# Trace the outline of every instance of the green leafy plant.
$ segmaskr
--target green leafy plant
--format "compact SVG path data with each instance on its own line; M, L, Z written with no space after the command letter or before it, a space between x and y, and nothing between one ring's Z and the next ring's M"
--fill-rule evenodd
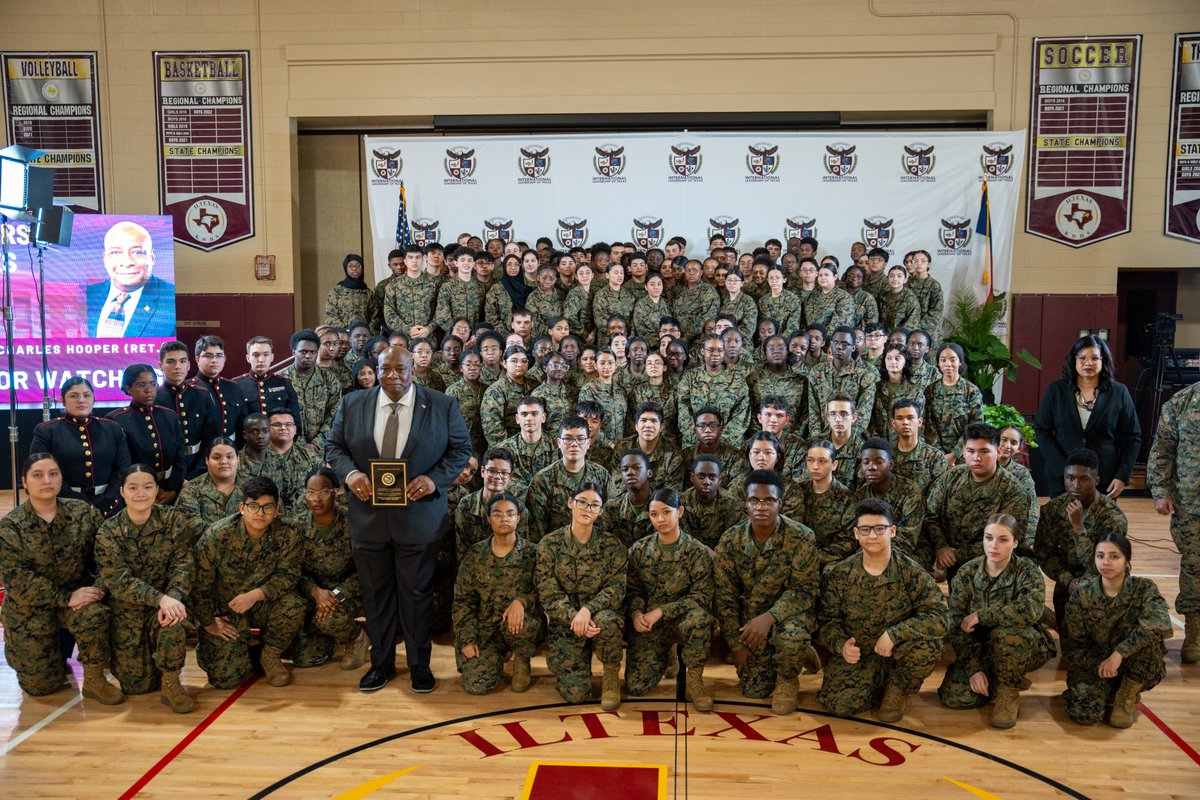
M970 289L961 289L951 296L951 312L945 340L956 343L963 348L967 361L964 377L984 391L990 391L1001 374L1011 381L1015 380L1018 365L1007 345L994 332L1006 315L1005 294L1000 294L980 304ZM1042 365L1027 349L1023 349L1015 357L1039 370Z
M984 406L984 419L988 424L1000 429L1011 425L1018 429L1025 441L1027 447L1032 448L1038 447L1035 437L1035 432L1024 416L1015 407L1005 404L997 404Z

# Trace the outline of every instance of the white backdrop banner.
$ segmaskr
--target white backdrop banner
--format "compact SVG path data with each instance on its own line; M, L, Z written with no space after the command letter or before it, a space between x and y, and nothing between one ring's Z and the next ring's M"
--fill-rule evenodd
M934 262L931 272L949 293L954 286L971 286L981 299L989 291L982 279L988 256L984 235L975 233L983 181L988 181L994 270L992 289L997 293L1009 290L1012 248L1026 132L857 134L841 131L829 133L682 133L472 137L364 136L376 279L387 276L386 255L396 244L399 185L405 184L408 216L416 242L453 242L460 233L530 243L545 235L561 247L630 240L645 248L663 246L672 235L687 238L689 256L705 255L710 235L721 231L738 251L748 251L769 239L811 235L820 240L820 254L835 254L845 267L852 241L890 250L896 264L907 250L928 249Z

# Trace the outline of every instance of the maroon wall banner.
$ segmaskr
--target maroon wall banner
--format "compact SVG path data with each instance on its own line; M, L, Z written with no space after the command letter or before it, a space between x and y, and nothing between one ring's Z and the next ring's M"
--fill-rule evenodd
M1167 173L1165 233L1170 236L1200 243L1200 33L1176 35L1171 103L1170 144Z
M1078 248L1130 231L1132 177L1141 35L1122 36L1034 38L1026 232Z
M3 54L4 91L9 143L45 151L46 155L35 163L55 168L53 196L78 212L102 212L104 208L99 105L96 71L96 52L53 52L25 53L15 52Z
M160 201L161 213L172 216L176 242L208 252L254 236L252 183L249 51L215 51L211 52L155 52L154 59L157 92Z

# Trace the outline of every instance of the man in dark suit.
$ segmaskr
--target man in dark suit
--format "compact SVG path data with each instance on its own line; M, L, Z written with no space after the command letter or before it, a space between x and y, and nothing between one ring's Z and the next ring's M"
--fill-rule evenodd
M110 280L86 286L86 303L89 334L102 338L153 337L175 337L175 285L153 276L154 258L153 244L149 233L145 228L131 221L122 221L113 226L105 235L103 259Z
M395 648L398 623L403 631L412 688L418 692L430 692L436 683L429 667L431 648L431 586L436 558L448 526L447 492L471 455L471 440L456 400L413 382L413 359L407 350L392 346L379 355L379 388L351 393L343 399L326 442L326 458L350 491L349 525L352 548L361 583L371 649L371 666L360 682L361 691L380 690L395 674ZM370 459L401 459L407 463L406 507L376 508L371 503Z

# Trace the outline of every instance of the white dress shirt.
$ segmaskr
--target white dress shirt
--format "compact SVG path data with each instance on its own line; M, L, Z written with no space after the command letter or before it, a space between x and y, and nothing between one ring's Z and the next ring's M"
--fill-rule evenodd
M383 453L383 440L388 418L391 413L391 407L392 401L382 389L379 393L374 422L374 439L382 459L398 459L404 450L411 430L415 400L415 385L410 385L409 390L399 399L397 448L395 453Z
M95 336L102 337L106 321L113 310L113 306L119 294L124 293L110 282L109 287L109 292L104 304L101 308L99 318L96 323ZM120 336L124 336L140 300L144 285L131 292L123 292L129 295L123 307L124 323Z

